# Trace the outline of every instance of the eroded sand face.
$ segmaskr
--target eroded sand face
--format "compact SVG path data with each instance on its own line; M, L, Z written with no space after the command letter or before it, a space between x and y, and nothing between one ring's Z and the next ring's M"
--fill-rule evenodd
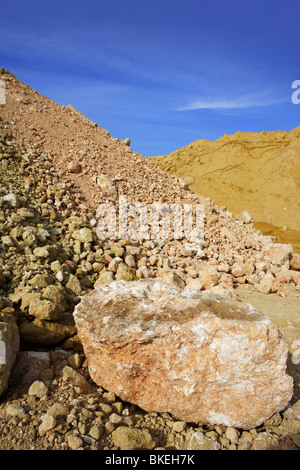
M236 215L247 210L258 224L258 228L280 238L280 243L291 243L296 251L300 252L300 162L299 158L300 144L300 127L288 132L279 131L255 133L240 132L222 137L215 141L203 140L196 141L187 146L177 150L166 156L153 157L153 161L163 169L180 177L187 178L190 188L199 194L211 197L214 202L221 206L226 205L229 211Z

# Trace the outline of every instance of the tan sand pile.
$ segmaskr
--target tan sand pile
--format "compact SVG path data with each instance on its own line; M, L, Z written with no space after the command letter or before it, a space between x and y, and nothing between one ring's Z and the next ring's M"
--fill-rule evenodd
M225 135L216 141L200 140L194 142L165 156L152 157L152 160L164 170L186 179L191 189L205 197L209 197L217 204L221 206L226 205L228 210L235 216L246 210L250 213L258 229L262 230L264 234L276 236L279 243L291 243L295 251L300 252L300 126L289 132L280 131L255 133L238 132L232 135Z

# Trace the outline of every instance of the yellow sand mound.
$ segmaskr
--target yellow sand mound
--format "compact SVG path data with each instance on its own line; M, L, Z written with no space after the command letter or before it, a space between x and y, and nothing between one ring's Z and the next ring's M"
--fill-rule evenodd
M281 243L292 243L294 250L300 252L300 126L289 132L279 131L255 133L238 132L232 135L225 135L216 141L200 140L194 142L165 156L152 157L153 161L164 170L186 179L191 189L205 197L209 197L220 206L226 205L228 210L235 216L245 210L249 212L255 222L255 226L267 234L276 236Z

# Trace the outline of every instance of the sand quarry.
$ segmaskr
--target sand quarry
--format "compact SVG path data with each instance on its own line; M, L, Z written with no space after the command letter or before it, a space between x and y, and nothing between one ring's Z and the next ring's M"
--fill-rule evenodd
M0 107L1 143L1 237L0 308L1 320L21 333L21 343L16 370L12 372L8 386L0 401L0 449L70 449L119 450L131 445L146 449L188 449L237 450L299 449L300 423L299 405L300 393L299 359L300 317L299 239L300 227L299 197L300 193L299 142L300 128L287 132L238 133L232 136L225 136L214 142L198 141L167 156L148 158L131 150L129 140L121 141L70 106L62 106L35 91L8 72L1 69L7 92L7 104ZM89 374L88 365L71 313L82 296L89 295L95 285L118 280L130 281L139 279L158 279L177 288L197 286L198 290L250 303L274 322L282 333L288 349L287 372L294 379L294 393L289 408L276 414L260 426L250 430L185 422L167 413L147 412L119 399L116 394L93 383ZM202 204L206 212L204 250L198 257L187 251L180 241L164 240L133 242L129 239L104 243L95 237L95 210L103 202L116 203L116 195L126 195L129 202L139 201L149 206L152 202ZM245 221L240 214L245 210L252 216Z

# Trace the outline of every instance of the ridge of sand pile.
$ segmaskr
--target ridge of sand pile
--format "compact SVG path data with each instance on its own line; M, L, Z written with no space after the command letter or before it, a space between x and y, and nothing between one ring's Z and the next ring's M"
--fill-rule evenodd
M187 283L200 273L209 271L208 279L202 279L203 288L214 287L223 287L231 290L235 283L250 283L260 288L261 283L268 282L268 288L264 285L263 290L267 292L276 292L279 288L280 283L291 282L297 285L298 281L295 272L289 271L290 246L279 247L279 254L268 254L268 247L272 240L234 218L226 209L218 207L211 199L198 195L181 179L162 170L150 159L132 151L126 142L110 136L108 132L87 118L67 107L58 104L38 93L7 72L0 76L6 83L6 104L1 107L1 127L13 135L16 145L29 147L39 155L45 154L50 160L48 173L54 173L58 179L68 175L74 183L73 192L77 194L75 199L76 211L72 206L62 210L61 217L66 218L77 215L79 209L85 222L94 221L96 208L103 202L110 202L118 205L118 196L126 195L128 202L141 202L149 206L155 202L176 203L203 204L205 217L203 252L199 259L185 249L185 240L163 240L163 243L148 243L139 250L138 260L138 268L147 267L145 277L156 277L165 270L172 271L182 280L173 281ZM103 176L107 181L109 187L114 189L115 193L106 194L99 182ZM45 175L45 170L41 169L41 180Z
M232 135L225 135L216 141L198 140L165 156L151 157L153 161L162 169L187 180L189 187L197 193L210 198L217 204L221 206L226 205L227 209L236 216L246 209L251 215L257 228L262 230L264 234L276 236L279 243L291 243L296 251L300 253L300 126L289 132L279 131L257 133L253 132L237 132Z

